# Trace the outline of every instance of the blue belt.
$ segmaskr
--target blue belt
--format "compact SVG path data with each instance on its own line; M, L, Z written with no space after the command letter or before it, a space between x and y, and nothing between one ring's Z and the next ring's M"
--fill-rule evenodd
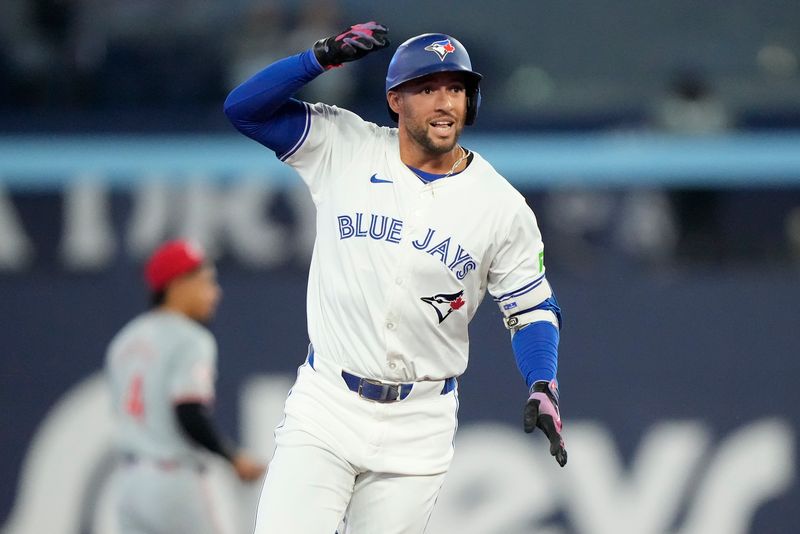
M393 384L360 377L343 370L341 375L350 390L359 394L360 397L377 402L388 403L405 399L411 391L413 387L414 383L405 383ZM444 384L440 394L444 395L456 389L457 381L456 377L451 377L444 380ZM310 344L307 360L311 368L314 369L314 350Z
M413 387L414 383L400 383L396 384L383 382L357 376L346 371L342 371L341 375L350 390L357 393L361 397L370 400L383 403L388 403L405 399L411 391ZM457 381L455 377L450 377L445 380L440 394L444 395L455 389Z

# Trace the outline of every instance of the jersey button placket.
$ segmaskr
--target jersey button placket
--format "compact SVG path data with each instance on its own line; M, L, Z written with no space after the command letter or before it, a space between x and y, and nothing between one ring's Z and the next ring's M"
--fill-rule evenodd
M406 223L404 227L400 246L403 252L399 257L392 276L394 283L389 289L388 307L384 322L386 337L386 356L385 365L396 380L400 379L404 366L397 351L399 347L399 333L401 320L405 311L403 304L408 297L407 293L416 254L410 244L415 238L424 216L424 210L419 198L409 197L405 199L409 204L411 209L406 212Z

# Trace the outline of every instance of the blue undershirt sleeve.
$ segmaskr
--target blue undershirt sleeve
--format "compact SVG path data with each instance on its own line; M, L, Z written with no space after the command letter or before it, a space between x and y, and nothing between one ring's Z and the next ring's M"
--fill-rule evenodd
M296 145L303 135L306 127L307 109L304 103L291 97L301 88L324 71L316 59L311 49L302 53L277 61L256 74L233 90L228 96L224 105L224 112L235 128L245 135L274 151L279 157Z
M556 378L558 358L559 331L552 323L545 321L539 321L526 326L515 333L512 339L512 346L518 367L529 389L537 381L550 381Z

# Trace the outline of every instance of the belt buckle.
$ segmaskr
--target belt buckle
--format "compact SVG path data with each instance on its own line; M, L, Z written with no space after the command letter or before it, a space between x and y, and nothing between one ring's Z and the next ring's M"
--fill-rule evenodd
M359 382L358 393L359 397L375 402L382 403L386 403L395 402L400 396L400 384L391 384L372 379L362 378ZM374 398L366 396L363 391L363 387L365 383L373 386L377 386L381 388L381 393L380 398Z

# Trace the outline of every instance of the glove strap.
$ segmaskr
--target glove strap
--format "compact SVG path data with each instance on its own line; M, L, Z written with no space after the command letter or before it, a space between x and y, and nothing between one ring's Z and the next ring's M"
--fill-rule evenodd
M329 41L333 38L323 38L314 43L312 50L317 60L324 69L328 70L342 66L342 64L328 64L327 59L330 55Z
M528 394L532 394L538 392L545 393L557 407L559 400L559 392L557 380L555 378L550 381L536 381L531 387Z

